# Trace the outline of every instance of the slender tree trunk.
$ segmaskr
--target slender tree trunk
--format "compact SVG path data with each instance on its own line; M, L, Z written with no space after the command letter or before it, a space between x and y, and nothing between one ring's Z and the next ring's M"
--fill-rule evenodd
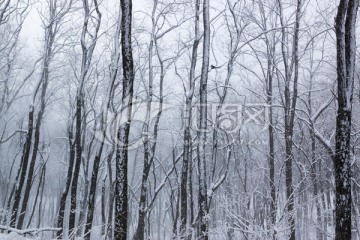
M39 181L37 189L33 206L33 209L29 218L29 221L26 228L29 228L36 209L37 203L39 196L41 187L42 187L45 176L46 171L45 164L44 162L44 164L41 168L41 172ZM41 205L38 206L41 207Z
M14 201L12 210L10 223L10 227L15 228L18 210L21 198L21 192L24 185L27 169L31 146L31 142L33 129L34 107L35 106L31 105L30 108L28 116L28 131L24 145L23 152L21 160L22 164L21 163L21 168L19 182L17 182L15 190Z
M102 222L101 229L101 236L104 237L105 237L106 223L106 176L105 179L103 181L103 185L101 191L101 224Z
M92 174L91 181L89 196L87 206L87 214L85 228L85 232L84 239L86 240L90 240L91 236L91 231L93 219L93 217L95 209L96 195L97 181L100 164L103 148L105 143L106 133L107 120L108 118L107 114L110 108L110 102L112 94L111 95L111 90L113 86L114 81L113 80L109 88L107 103L107 109L106 113L102 116L101 123L102 121L102 126L104 126L100 147L95 157L94 161Z
M97 184L97 180L99 169L102 152L104 143L104 141L102 141L100 148L100 149L94 160L94 164L92 173L91 182L88 200L87 209L87 213L85 229L84 238L86 240L90 240L91 235L91 231L93 219L93 215L95 210L96 190Z
M158 37L156 34L156 14L155 16L158 1L155 0L153 6L152 18L153 24L152 29L152 33L150 41L148 54L149 60L148 66L149 70L149 78L147 102L146 118L143 127L143 133L145 133L143 137L144 153L144 165L140 190L140 195L138 219L137 227L135 231L134 239L141 240L144 238L145 228L145 221L151 210L151 206L148 203L147 195L149 183L148 182L151 166L154 166L154 162L158 136L160 118L163 111L163 104L164 98L163 93L165 74L165 70L164 61L161 56L159 51L159 47L157 43ZM155 119L151 119L153 92L154 85L153 60L153 50L155 50L160 65L159 88L159 104L157 107L157 112ZM155 120L151 133L150 130L150 126L151 120ZM152 134L152 139L148 138L150 134ZM148 233L150 236L150 225Z
M189 157L189 166L188 164L189 171L189 178L188 182L189 190L189 198L190 202L189 205L190 215L189 224L191 228L190 229L191 232L190 232L188 236L188 240L191 240L194 233L195 233L194 228L195 212L194 214L195 207L194 202L195 204L195 197L194 190L193 185L194 187L193 176L193 167L194 169L193 153L192 151L193 147L192 143L191 141L189 148L190 146Z
M68 132L69 152L70 152L69 156L69 160L67 173L66 184L63 192L60 199L60 203L57 221L57 227L61 229L56 234L57 238L61 239L62 238L64 222L64 218L66 203L67 196L70 189L73 172L75 156L75 146L73 140L73 129L72 124L70 124Z
M297 0L293 41L291 60L289 65L288 54L286 50L286 33L283 16L283 11L281 1L278 0L281 14L280 19L282 30L282 52L285 71L285 88L284 92L285 116L284 120L285 122L285 173L286 195L287 200L286 207L289 218L290 232L290 240L295 240L296 236L294 205L294 201L293 176L292 164L293 162L293 134L295 113L297 98L297 93L299 69L299 58L298 54L299 30L302 4L302 0ZM294 74L292 94L290 89L292 74L293 69L294 70Z
M139 240L144 240L145 222L146 215L148 211L147 206L148 177L150 172L152 155L155 154L151 150L151 143L149 139L149 129L152 100L153 90L153 82L154 78L153 69L153 50L155 35L156 26L155 15L157 4L157 0L153 0L152 21L152 29L149 46L148 53L148 63L149 77L147 103L146 114L146 118L143 125L143 133L146 133L143 135L144 157L144 163L142 177L141 181L140 194L137 226L134 235L134 239Z
M273 100L272 84L273 76L271 71L272 67L271 59L268 59L268 68L267 91L267 103L269 107L269 125L268 129L269 141L269 155L268 159L269 161L270 193L271 197L270 206L270 213L272 228L274 228L276 223L276 209L277 201L276 197L275 174L275 154L274 133L273 120L272 115L273 117L273 111L272 106ZM273 240L277 239L276 238L276 233L275 228L272 236Z
M108 105L107 107L109 111L112 106L113 109L114 88L115 82L117 78L118 74L119 65L120 57L120 48L121 42L120 44L121 24L121 15L122 13L120 4L118 11L118 15L116 31L114 39L114 52L112 60L112 69L110 73L110 81L111 81L109 90L108 95ZM115 189L114 190L115 182L113 181L112 164L112 158L115 150L115 146L114 142L109 154L107 156L107 166L110 188L109 186L108 216L107 220L107 224L108 225L104 226L106 231L105 236L106 239L112 239L113 227L113 214L114 210L113 205L114 205ZM106 224L106 219L104 223Z
M75 165L71 188L71 194L69 222L69 237L74 238L76 233L75 231L77 196L78 179L80 172L80 167L82 159L83 148L82 141L82 133L85 123L86 125L85 113L83 117L84 94L83 90L86 78L90 68L93 54L97 41L102 15L99 9L97 0L92 0L92 4L89 4L88 0L83 0L84 17L81 36L82 59L81 64L80 82L77 90L76 99L76 104L75 119L76 123L75 140L75 148L76 154ZM93 28L88 27L90 19L93 24ZM91 39L90 43L87 42L87 38Z
M15 179L15 183L14 183L11 191L9 196L7 200L7 206L6 208L7 212L10 212L11 204L13 201L13 197L16 190L18 181L19 181L19 177L21 176L21 172L23 167L23 161L21 161L20 165L20 169L19 167L18 172ZM7 223L7 218L8 214L6 214L3 220L3 225L6 225Z
M42 216L41 212L43 209L43 202L45 186L46 178L46 163L43 168L44 168L43 174L42 187L41 185L42 190L41 188L40 200L38 210L37 229L38 228L40 228L41 220L42 220Z
M121 0L120 2L122 15L121 22L121 38L122 52L123 74L123 80L122 99L121 103L123 108L120 114L123 119L123 117L128 121L119 128L117 136L116 163L116 175L115 198L115 219L114 238L118 240L123 240L127 239L128 221L128 173L127 175L128 167L128 152L129 136L132 108L133 89L134 77L134 66L132 54L131 36L132 16L132 0Z
M210 42L210 28L209 5L209 0L203 0L203 20L204 32L203 53L202 66L200 82L200 89L199 93L200 97L200 104L199 109L200 113L199 117L198 138L199 141L197 150L198 154L199 184L199 195L198 199L199 209L199 239L208 240L209 226L209 218L207 190L206 165L206 141L207 119L207 85L209 64Z
M82 113L82 94L79 95L81 96L77 96L76 101L76 108L75 119L76 123L75 138L75 152L76 154L74 170L71 187L70 202L69 227L69 237L73 238L75 233L74 231L76 219L77 194L78 179L79 177L81 163L82 157L81 131Z
M32 155L27 176L26 185L23 198L22 206L18 221L17 228L21 230L23 224L26 212L32 185L34 171L37 157L40 140L40 133L43 115L45 111L46 101L46 94L49 78L49 71L50 63L52 56L52 50L55 37L55 34L53 30L52 23L49 28L46 29L47 34L46 35L46 44L45 49L43 71L41 77L41 84L42 86L40 104L40 109L37 115L34 136L34 143L32 151Z
M113 217L114 207L113 209L114 201L114 194L115 188L114 190L115 182L113 181L112 172L112 166L111 162L113 154L115 150L114 145L109 155L107 157L108 172L110 188L109 191L109 197L108 206L109 204L108 211L108 216L106 234L106 239L112 239L113 227Z
M191 141L192 141L190 129L191 127L192 105L192 100L194 92L195 71L197 60L197 55L198 47L200 40L199 32L200 6L200 0L196 0L195 5L195 25L194 29L195 33L195 38L193 43L191 61L188 89L186 93L185 105L184 118L184 140L183 147L184 149L182 166L180 190L180 239L186 239L187 229L187 213L188 207L187 203L188 199L188 186L193 184L190 180L188 183L188 175L192 160L190 156L191 156ZM192 199L189 200L192 201Z
M18 221L17 226L18 229L22 229L27 208L27 205L29 200L31 187L32 187L33 177L36 161L38 152L40 137L40 132L43 113L45 106L45 102L44 103L44 105L38 114L37 119L34 136L34 143L32 156L29 167L25 189L23 199L21 210ZM45 98L45 95L42 97ZM44 88L46 89L46 85ZM46 101L44 99L42 101Z
M45 27L45 39L44 52L42 58L43 63L40 80L34 91L32 98L32 101L29 112L29 130L25 145L24 146L24 158L21 160L24 161L20 179L21 182L15 196L15 201L13 207L13 214L10 225L14 227L18 208L20 203L21 191L25 178L26 174L27 176L26 185L23 198L22 206L17 225L17 229L21 229L23 225L28 203L31 189L38 150L40 139L40 131L46 104L46 95L49 78L49 70L51 61L54 55L53 48L56 34L61 20L67 12L68 8L66 8L61 12L57 12L57 8L56 1L49 1L49 22ZM40 88L41 89L40 102L40 108L38 112L35 126L34 143L32 150L32 155L28 172L27 171L27 167L30 155L31 144L35 109L36 96Z

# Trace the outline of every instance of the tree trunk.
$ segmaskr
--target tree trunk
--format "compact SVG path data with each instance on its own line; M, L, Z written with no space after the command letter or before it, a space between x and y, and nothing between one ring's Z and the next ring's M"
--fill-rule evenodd
M83 118L84 93L83 90L86 78L90 68L93 54L98 38L98 34L101 22L101 11L100 13L97 0L92 0L92 4L89 4L88 0L83 0L84 19L83 22L81 36L81 40L80 40L82 52L81 71L79 80L79 84L76 95L76 105L75 118L76 120L75 143L76 158L74 171L71 188L71 200L69 222L69 237L74 238L76 233L75 231L77 196L78 181L82 159L83 148L82 143L82 132L86 126L81 126L86 124L85 113ZM93 26L89 28L89 20L92 19ZM87 39L88 37L91 41L88 43Z
M287 214L289 215L290 235L290 240L295 240L296 236L296 231L294 213L294 201L293 176L292 164L293 162L293 134L295 114L297 98L297 89L299 66L298 46L299 38L299 31L301 12L302 0L298 0L296 9L293 42L291 60L289 65L288 53L285 49L287 35L283 19L283 12L281 1L278 0L281 14L280 19L282 30L282 52L285 71L285 84L284 97L285 99L284 103L285 119L284 117L285 125L285 173L286 195L287 202L286 204ZM292 74L293 69L294 70L294 74L292 94L290 89Z
M337 49L337 60L338 106L336 122L335 151L334 167L335 175L335 192L336 196L335 213L335 240L346 239L351 239L351 166L350 143L351 124L352 104L354 81L355 56L356 54L355 32L357 13L359 5L359 0L341 0L338 8L338 12L335 21L335 26Z
M113 209L114 201L114 190L115 182L113 181L112 172L111 162L113 154L115 149L114 146L113 146L111 151L107 157L108 174L109 178L110 189L109 190L109 198L108 205L109 203L108 212L108 216L106 234L106 239L112 239L113 227L113 217L114 207Z
M180 193L180 239L185 239L188 237L186 235L188 231L187 228L187 213L188 207L187 203L188 199L188 186L192 184L192 182L188 181L188 173L191 166L192 159L191 158L191 140L192 140L190 131L191 127L192 105L192 100L194 92L195 71L197 59L197 55L198 47L200 41L199 32L200 4L200 0L196 0L195 5L195 38L193 43L191 61L189 80L189 88L186 93L185 105L184 118L184 141L183 146L184 150L181 176ZM192 201L192 199L189 200Z
M16 223L17 214L20 202L21 196L21 191L24 185L25 179L28 163L30 152L32 135L33 129L34 111L34 107L32 104L30 107L28 121L28 131L26 137L25 143L24 144L23 153L21 157L21 163L19 171L19 180L17 177L16 181L15 190L14 201L11 213L10 226L10 227L14 228ZM9 200L12 197L10 196Z
M75 117L76 121L75 142L75 154L76 152L75 164L72 182L71 187L70 204L69 227L69 237L74 237L75 233L74 231L76 219L77 194L78 179L79 177L81 163L82 157L81 131L82 113L82 104L83 98L81 93L76 99L76 110Z
M101 236L104 237L105 237L106 221L106 184L106 176L105 179L103 181L103 185L101 191L101 224L102 222L101 229Z
M121 117L124 117L128 121L121 126L120 127L117 134L116 165L116 175L115 198L115 219L114 238L118 240L123 240L127 239L128 219L128 173L127 175L128 167L128 149L132 107L133 88L134 76L134 66L132 54L131 36L132 8L132 0L121 0L120 2L122 15L121 20L121 35L122 57L123 71L122 105Z
M209 5L209 0L203 0L203 21L204 31L203 54L202 65L200 83L200 89L199 93L200 97L200 104L199 109L200 113L199 117L198 138L199 141L197 151L198 156L199 182L199 195L198 199L199 209L199 217L198 221L199 227L199 239L204 240L208 240L209 226L209 219L207 189L206 166L206 141L207 119L207 85L209 64L210 42L210 28Z
M272 106L273 100L272 86L273 74L270 70L273 68L272 63L272 59L268 59L268 63L267 96L267 103L269 106L269 125L268 129L269 147L269 155L268 159L269 163L269 171L270 193L271 197L270 204L270 213L272 228L274 229L272 235L273 240L277 239L276 238L276 232L274 228L276 223L276 211L277 201L276 196L275 173L275 154L274 133L273 120L272 116L273 116L272 112L273 112Z
M37 119L34 136L34 142L33 151L29 167L25 189L23 199L21 210L18 221L17 226L18 229L22 229L23 224L27 208L27 205L29 200L31 187L32 187L33 177L36 161L38 152L40 137L40 130L42 119L44 109L43 109L42 108L38 114ZM45 109L45 104L44 102L44 107ZM45 98L44 100L41 101L45 101Z
M87 213L85 229L84 238L86 240L90 240L91 235L91 231L93 219L93 215L95 210L96 190L97 184L97 180L99 169L102 152L104 141L101 144L100 149L94 160L94 164L92 173L91 182L88 200L87 209Z
M24 185L27 169L30 152L31 146L31 142L33 129L34 107L35 106L31 105L30 108L28 116L28 131L24 145L23 152L21 160L22 164L21 165L21 169L19 182L17 182L15 190L14 201L12 210L10 223L10 227L15 228L16 224L17 214L21 198L21 192Z
M63 232L64 218L66 203L67 196L70 189L73 172L75 156L75 145L73 141L73 135L72 124L70 124L68 134L69 134L68 138L69 150L70 154L69 159L67 174L67 178L65 187L60 199L60 202L58 215L57 222L57 227L61 229L56 234L57 238L61 239L63 236L62 237Z
M33 209L30 216L28 221L29 221L26 228L29 228L36 209L38 198L39 198L40 190L43 185L43 184L45 177L46 172L45 161L44 162L41 168L41 170L40 177L37 189L33 206ZM39 208L41 208L41 205L39 205Z

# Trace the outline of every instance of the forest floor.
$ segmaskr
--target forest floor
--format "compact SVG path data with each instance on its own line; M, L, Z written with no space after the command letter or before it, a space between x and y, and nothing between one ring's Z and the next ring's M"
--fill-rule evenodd
M13 232L9 234L6 234L0 233L0 240L31 240L29 239L33 240L37 240L40 238L27 238L18 234L14 232Z

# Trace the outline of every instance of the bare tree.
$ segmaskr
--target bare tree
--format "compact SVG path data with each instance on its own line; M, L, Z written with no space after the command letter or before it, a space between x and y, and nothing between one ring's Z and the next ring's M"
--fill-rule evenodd
M186 239L187 230L187 226L188 196L188 186L192 185L193 183L189 181L188 176L190 171L189 171L192 167L192 146L191 129L192 109L192 105L193 97L195 90L195 72L197 60L198 53L198 47L200 40L200 32L199 28L200 16L200 0L196 0L195 5L194 34L194 40L192 48L191 62L190 69L189 77L188 86L185 90L185 96L184 125L184 130L183 157L181 174L180 191L180 236L184 239Z
M83 89L91 67L93 54L98 38L101 21L101 14L97 0L93 0L90 2L87 0L83 0L84 19L82 28L81 39L82 58L81 63L81 70L79 78L79 84L76 95L75 118L76 125L75 136L75 152L76 154L74 170L71 187L71 202L69 220L69 236L73 238L75 234L76 206L77 204L77 197L78 179L80 171L80 167L82 160L83 148L82 141L83 115L84 93Z
M148 85L146 89L146 107L145 120L143 126L144 164L141 181L139 205L139 213L136 230L135 229L134 239L144 239L146 217L151 210L152 204L148 204L148 192L149 178L151 167L154 166L155 155L158 144L159 126L160 118L163 112L164 92L164 81L166 72L172 64L180 55L180 52L174 57L163 59L161 52L161 47L159 42L169 33L181 25L186 21L185 17L178 19L175 23L165 27L162 21L166 19L168 14L174 14L174 10L168 11L180 4L172 3L164 4L160 2L163 7L158 7L158 1L155 0L153 4L153 8L151 17L152 25L148 50L148 63L147 67L148 71ZM159 83L159 91L156 96L154 79L156 80L154 72L155 65L154 60L157 60L160 66ZM155 105L153 101L154 97L158 98L158 104ZM157 111L153 119L151 118L152 112ZM157 58L153 60L154 50L155 50ZM155 200L154 196L151 201Z
M38 82L32 97L32 102L29 109L28 133L24 147L21 166L21 172L19 182L15 192L11 221L10 225L14 228L18 212L21 196L22 188L24 184L26 175L27 178L22 205L17 225L17 229L21 229L23 224L29 198L36 161L38 153L41 126L46 105L46 95L49 79L50 63L54 56L54 45L55 37L59 30L64 16L68 12L72 2L65 2L65 4L59 7L58 2L55 0L49 2L49 19L45 26L45 37L44 52L42 58L42 70L39 82ZM40 103L40 108L37 114L36 122L34 127L34 118L37 95L41 88ZM29 169L28 168L31 146L33 150L30 162ZM32 144L33 132L34 131L33 147Z
M359 170L360 139L359 102L352 92L358 93L359 84L355 79L355 24L359 0L338 0L340 4L321 1L286 0L252 1L223 0L215 2L207 0L157 0L132 6L132 0L122 0L118 2L91 0L22 0L16 1L0 0L0 225L0 232L43 238L126 239L263 239L294 238L341 239L359 238L359 177L350 174ZM330 20L331 16L336 16L335 31Z
M294 33L292 47L292 51L289 60L289 48L286 43L287 38L286 27L284 20L282 2L278 0L281 28L281 44L282 54L285 72L284 73L285 86L284 93L284 109L285 115L284 119L285 123L285 131L284 135L285 139L285 182L286 180L287 211L289 219L290 231L290 239L295 240L296 235L295 230L294 207L294 202L293 171L293 152L292 150L293 146L294 124L295 114L297 99L299 71L299 59L298 52L301 11L302 5L302 0L297 0L295 19ZM293 82L292 79L292 74L294 73ZM291 85L292 81L292 90L290 89Z

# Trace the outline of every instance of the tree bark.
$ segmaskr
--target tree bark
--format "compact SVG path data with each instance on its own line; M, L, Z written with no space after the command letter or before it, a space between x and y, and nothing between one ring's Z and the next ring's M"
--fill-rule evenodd
M203 25L204 31L203 52L202 67L201 72L200 85L200 89L199 93L200 97L199 115L198 138L199 142L198 145L197 152L199 175L199 197L198 195L199 215L198 223L199 229L199 239L204 240L208 240L209 226L209 219L208 202L207 189L206 166L206 142L207 120L207 88L208 74L209 64L210 42L210 28L209 5L209 0L203 0Z
M73 129L72 124L70 124L68 132L68 136L69 152L70 152L69 156L69 160L67 173L66 184L60 199L60 202L58 215L57 222L57 227L61 229L56 233L57 238L61 239L62 238L64 221L65 210L66 204L66 200L70 189L73 172L75 156L75 145L73 141Z
M192 183L188 179L189 170L191 166L192 161L191 156L191 150L192 152L191 143L192 139L190 129L191 131L192 105L192 100L194 92L195 71L197 60L197 56L198 46L200 41L199 30L200 8L200 0L196 0L195 5L195 25L194 29L195 33L195 37L192 48L192 52L190 69L189 80L189 88L186 93L185 105L184 118L184 138L183 147L184 149L181 176L180 193L180 239L187 239L187 213L188 207L187 203L188 199L188 188ZM192 201L192 199L189 200Z
M80 80L76 95L76 102L75 119L76 123L75 138L75 143L76 159L71 188L70 214L69 217L69 237L74 238L76 233L75 230L76 213L78 180L79 176L83 150L82 141L82 132L84 127L82 122L86 123L85 119L82 118L87 116L83 114L84 94L83 90L86 78L89 71L94 50L97 42L99 29L101 22L101 11L100 13L97 0L92 0L93 4L89 5L89 0L83 0L84 17L81 36L81 43L82 55ZM88 27L90 22L93 24L93 28ZM91 39L90 43L87 43L87 38ZM93 6L93 10L89 8Z
M284 24L282 4L280 0L278 0L280 11L280 19L282 30L282 51L285 73L284 107L285 115L284 119L285 123L285 131L284 135L285 139L285 173L286 195L287 202L286 205L287 213L289 217L290 233L290 240L295 240L296 235L296 231L294 213L294 201L293 176L293 171L292 167L293 163L293 136L295 113L296 110L298 81L299 63L298 49L299 41L299 30L302 4L302 0L298 0L296 9L293 42L291 60L289 65L288 53L286 50L286 41L287 35ZM290 88L293 70L294 72L292 95Z
M41 167L41 170L40 177L37 189L33 206L33 209L29 218L28 223L26 228L29 228L30 225L36 209L37 203L39 196L41 187L43 187L43 182L45 181L46 167L46 163L45 160ZM39 205L39 208L41 208L41 205Z
M82 157L81 131L82 113L82 94L79 96L77 96L76 101L76 110L75 117L76 121L75 140L74 145L75 143L75 152L76 154L74 170L71 187L70 200L70 204L69 225L69 237L74 237L75 233L74 231L76 218L76 212L75 214L77 203L77 192L78 178L79 176Z
M359 0L341 0L338 9L337 15L335 21L336 42L337 52L337 69L338 107L336 120L335 151L334 167L335 175L335 191L336 195L335 212L335 240L346 239L351 239L351 162L350 143L352 104L354 82L355 56L356 54L355 49L356 45L355 40L355 32L357 13L359 6Z
M118 240L123 240L127 239L128 221L128 181L127 177L128 165L128 152L129 136L132 108L133 89L134 77L134 66L132 52L131 30L132 20L132 0L121 0L120 2L122 15L121 20L121 36L122 56L123 74L121 107L122 105L121 117L124 118L128 121L121 126L120 125L117 135L116 164L116 174L115 197L115 217L114 238Z
M24 185L27 170L29 155L30 155L31 143L33 128L34 106L32 105L31 104L28 116L28 131L24 145L23 150L23 152L21 160L21 168L19 180L16 184L14 199L13 207L12 210L10 223L10 227L15 228L18 209L21 198L21 192Z

